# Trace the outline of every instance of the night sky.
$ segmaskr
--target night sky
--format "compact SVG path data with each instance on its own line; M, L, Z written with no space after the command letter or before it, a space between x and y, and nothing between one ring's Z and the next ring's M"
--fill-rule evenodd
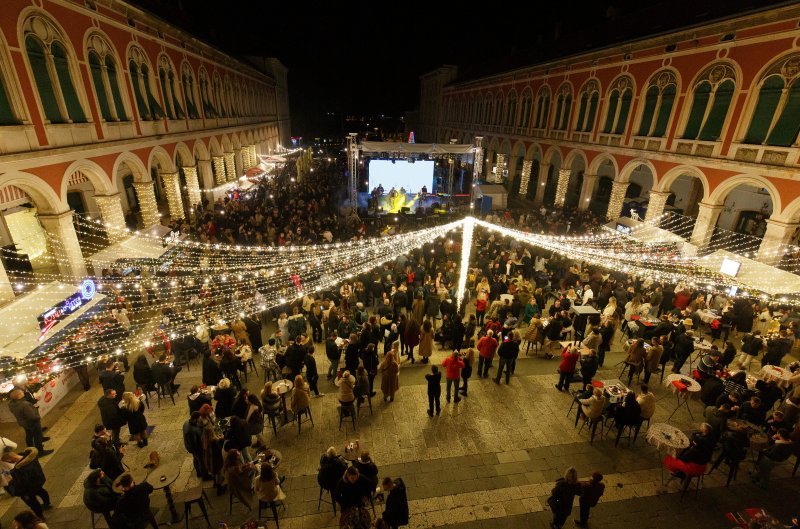
M541 6L539 2L484 2L482 9L475 9L466 2L399 2L367 1L313 3L231 0L131 0L233 55L276 56L288 67L292 134L307 136L338 132L322 117L329 111L341 116L351 114L386 114L399 116L418 105L419 89L418 76L443 64L457 64L465 75L502 70L551 56L570 53L688 25L779 2L750 0L629 0L582 2L562 0Z

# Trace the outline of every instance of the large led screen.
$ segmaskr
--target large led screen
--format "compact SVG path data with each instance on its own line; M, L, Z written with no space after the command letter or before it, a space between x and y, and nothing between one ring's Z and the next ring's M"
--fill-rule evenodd
M426 160L418 160L413 163L403 160L378 160L371 160L368 167L369 175L369 191L381 185L387 194L393 187L397 190L403 189L410 194L418 193L422 187L426 186L428 192L432 192L434 169L434 161Z

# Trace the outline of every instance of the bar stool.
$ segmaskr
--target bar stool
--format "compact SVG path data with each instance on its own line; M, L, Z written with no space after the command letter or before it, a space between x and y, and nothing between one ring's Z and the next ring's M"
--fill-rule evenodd
M343 419L351 416L354 430L357 429L356 418L356 410L354 405L354 401L347 403L343 403L342 404L340 400L340 406L338 406L339 420L339 429L341 430Z
M272 513L272 519L275 521L277 529L279 526L278 505L285 509L285 503L273 501L267 502L259 499L258 512L258 520L260 521L262 518L262 509L269 508ZM271 518L267 518L268 521Z
M174 405L175 404L173 391L172 390L172 385L169 381L165 383L158 383L159 403L159 407L161 398L166 399L168 395Z
M368 394L364 396L360 399L357 399L357 407L356 411L360 414L360 407L363 406L365 401L367 402L370 413L371 416L373 413L371 398L371 394L368 393Z
M311 412L310 406L306 406L305 408L298 410L295 415L295 419L297 423L298 429L298 436L301 432L301 427L302 423L310 421L313 428L314 424ZM304 422L302 418L304 415L308 417Z
M194 504L198 505L210 529L211 526L206 506L206 502L211 503L205 493L205 491L202 486L198 486L186 491L183 501L184 501L184 514L186 529L189 529L189 521L191 513L191 506Z

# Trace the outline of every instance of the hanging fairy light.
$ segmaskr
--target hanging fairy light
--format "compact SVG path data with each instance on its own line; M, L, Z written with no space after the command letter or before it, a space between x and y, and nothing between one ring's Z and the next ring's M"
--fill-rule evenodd
M463 232L462 237L461 258L459 276L456 293L456 310L459 311L464 298L469 268L469 264L472 246L475 221L473 217L466 217L463 222L462 227Z

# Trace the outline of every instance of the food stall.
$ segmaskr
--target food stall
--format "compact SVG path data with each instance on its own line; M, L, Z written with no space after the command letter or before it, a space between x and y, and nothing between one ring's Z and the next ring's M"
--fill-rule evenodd
M26 364L27 382L35 389L40 415L45 416L78 381L76 371L65 367L73 362L73 351L84 348L75 344L96 343L106 330L107 324L97 316L104 310L106 296L98 292L93 279L86 279L77 286L57 281L39 285L36 289L17 298L0 309L0 359L0 398L6 399L14 384L12 380L21 364ZM4 399L0 404L0 422L15 422L7 403Z

